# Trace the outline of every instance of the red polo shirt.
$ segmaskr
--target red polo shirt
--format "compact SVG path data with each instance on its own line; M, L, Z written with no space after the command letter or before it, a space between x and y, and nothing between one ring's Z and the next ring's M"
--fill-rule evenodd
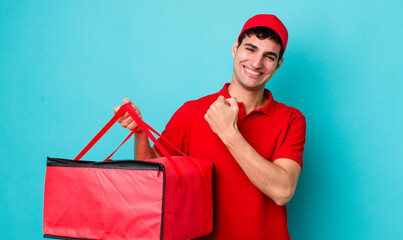
M162 134L175 145L190 156L211 161L216 165L215 190L215 198L216 208L214 232L203 239L289 239L287 223L286 207L277 205L253 185L220 139L210 128L204 116L212 103L221 95L226 98L230 98L227 88L229 84L226 84L220 92L192 101L186 102L172 117ZM269 161L273 161L279 158L288 158L294 160L303 167L302 157L305 140L306 125L304 116L296 109L275 101L272 96L271 92L265 89L265 97L269 99L263 107L255 110L246 115L243 104L239 103L238 127L243 136L252 147L262 156ZM179 155L160 138L160 142L171 155Z

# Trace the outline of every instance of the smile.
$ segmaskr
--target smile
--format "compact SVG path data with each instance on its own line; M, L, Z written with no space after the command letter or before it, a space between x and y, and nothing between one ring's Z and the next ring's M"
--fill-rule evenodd
M261 73L255 72L245 67L244 66L245 71L255 76L260 76L264 73Z

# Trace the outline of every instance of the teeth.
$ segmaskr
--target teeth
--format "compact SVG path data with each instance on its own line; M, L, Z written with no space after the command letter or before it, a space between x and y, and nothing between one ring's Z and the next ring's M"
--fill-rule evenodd
M247 72L256 76L260 76L261 74L262 73L258 73L250 70L245 67L245 69Z

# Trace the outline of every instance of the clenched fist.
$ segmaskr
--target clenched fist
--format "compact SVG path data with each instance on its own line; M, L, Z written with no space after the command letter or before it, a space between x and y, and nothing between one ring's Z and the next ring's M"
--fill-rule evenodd
M137 132L141 131L137 124L132 118L129 114L130 113L125 112L118 120L118 121L122 126L123 127L128 128L128 129L133 131L134 130ZM129 103L133 106L134 109L139 116L141 118L142 118L141 113L139 109L136 105L131 102L129 98L124 98L123 101L124 104ZM118 111L121 106L116 106L114 109L115 113Z
M237 124L239 108L237 102L237 101L234 97L226 99L222 96L219 96L217 100L211 105L204 117L209 124L212 131L218 135L222 139L229 137L238 129Z

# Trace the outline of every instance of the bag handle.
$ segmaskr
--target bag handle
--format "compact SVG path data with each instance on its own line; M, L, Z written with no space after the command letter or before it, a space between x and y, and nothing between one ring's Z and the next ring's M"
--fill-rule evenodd
M179 185L182 186L183 179L183 175L180 169L165 149L157 140L152 134L149 130L147 126L148 126L138 115L130 103L127 103L122 106L129 114L137 124L140 128L154 144L170 162L179 176Z
M94 145L109 129L113 126L122 115L126 112L125 109L121 108L119 108L119 109L112 118L112 119L108 121L108 122L97 134L86 146L74 159L75 160L80 160ZM130 138L130 137L133 133L132 131L126 139ZM104 161L107 160L106 158Z
M187 155L180 150L174 145L150 126L141 119L133 108L131 104L129 103L128 103L123 105L126 109L126 110L144 133L146 134L148 138L150 138L155 145L163 154L166 157L172 162L170 163L174 163L169 154L163 146L161 145L150 131L151 131L164 140L169 145L175 150L183 156L187 158L197 170L199 173L201 177L202 173L200 169L193 159L192 159ZM173 164L174 168L178 168L177 170L180 171L179 167L175 164ZM128 139L126 139L121 145L127 140ZM112 152L112 154L110 156L114 154ZM117 148L115 151L116 152Z
M198 171L200 174L201 176L202 174L202 173L200 169L193 159L189 157L189 156L184 153L174 145L166 139L166 138L159 134L159 133L146 123L144 121L145 126L151 131L155 134L162 139L175 150L183 156L187 158L193 165Z
M73 160L80 160L93 146L117 121L125 112L128 112L129 114L138 125L143 132L147 135L155 145L169 161L173 167L179 177L179 186L182 187L183 183L183 175L180 169L169 154L163 147L156 139L149 130L151 127L146 124L137 114L133 108L130 103L125 103L127 104L122 105L112 118L98 133L87 145ZM107 157L104 161L107 161L133 134L136 130L133 130L120 145L112 154ZM166 141L172 146L171 142L170 144L164 137L165 142ZM186 155L180 151L178 151L185 156ZM154 131L156 132L153 128L152 130Z

